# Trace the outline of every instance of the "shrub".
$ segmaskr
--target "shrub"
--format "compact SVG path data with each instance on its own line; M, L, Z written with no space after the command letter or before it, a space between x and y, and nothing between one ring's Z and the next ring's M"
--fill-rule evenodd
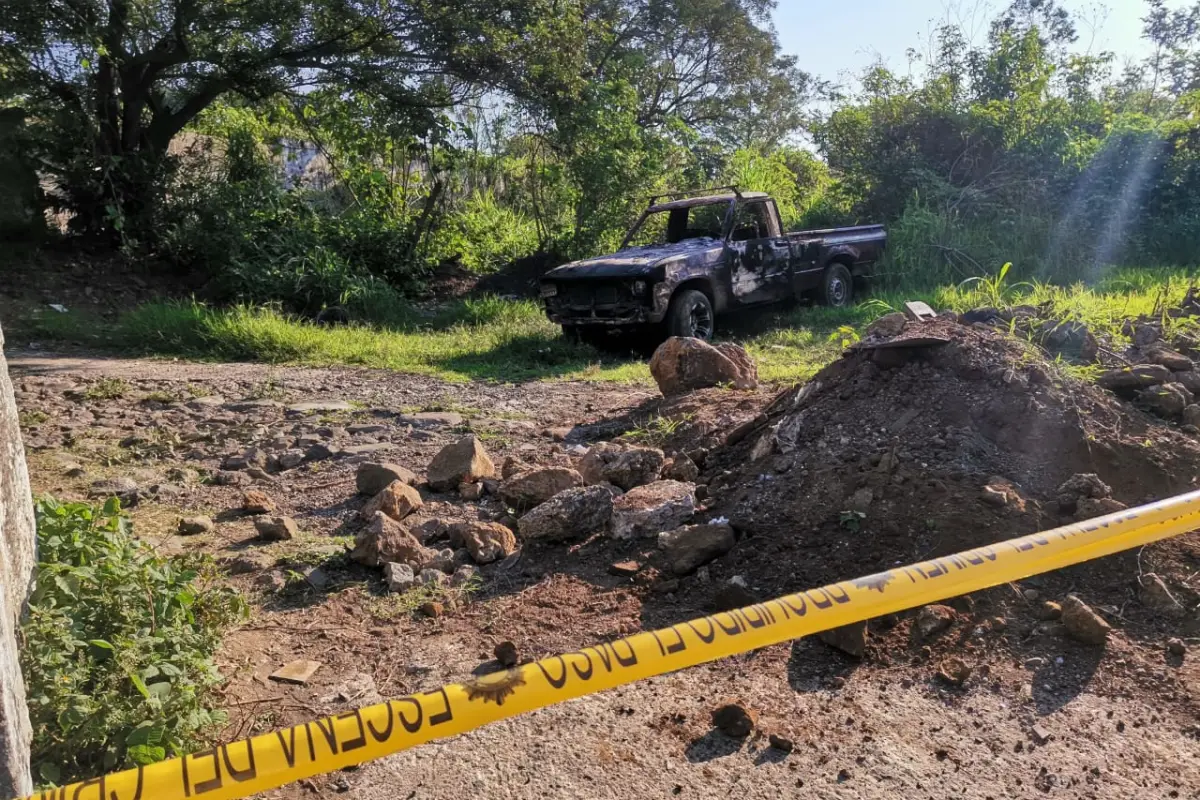
M210 562L189 558L163 558L132 537L129 522L113 498L103 507L44 499L36 503L39 560L36 585L23 629L22 663L34 736L32 761L37 774L48 783L61 783L135 765L149 763L195 749L209 726L223 721L224 715L210 708L211 691L222 679L212 659L224 629L245 614L245 605L236 591L214 585Z

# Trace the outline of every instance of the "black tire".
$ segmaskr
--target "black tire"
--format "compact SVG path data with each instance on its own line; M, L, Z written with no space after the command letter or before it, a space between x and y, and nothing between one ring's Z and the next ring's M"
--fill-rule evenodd
M715 317L710 299L701 291L689 289L678 292L672 299L664 323L667 335L701 339L707 341L712 337L715 327Z
M837 308L843 308L852 305L854 296L854 281L849 269L841 263L834 263L827 267L822 277L822 281L818 291L818 298L821 304Z

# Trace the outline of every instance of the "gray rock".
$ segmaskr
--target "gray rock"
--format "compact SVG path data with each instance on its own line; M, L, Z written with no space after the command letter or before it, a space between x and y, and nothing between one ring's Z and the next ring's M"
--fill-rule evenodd
M861 659L865 653L867 637L867 621L859 622L820 632L819 637L824 643L853 657Z
M519 521L518 527L522 540L546 540L553 541L586 536L603 528L609 521L613 512L613 498L609 491L601 487L582 487L564 491L522 516Z
M89 488L89 497L96 498L117 497L123 505L133 505L137 502L139 487L136 481L131 478L123 476L114 478L99 480L92 483Z
M384 578L390 592L403 592L409 590L415 585L416 577L413 567L407 564L394 562L384 564Z
M225 403L223 407L229 411L241 413L282 408L283 404L277 401L268 399L250 399Z
M940 604L932 604L921 608L916 617L912 630L913 637L918 642L925 642L952 626L957 617L957 613L951 607Z
M287 406L287 412L291 414L302 415L317 413L332 413L352 411L355 407L348 402L340 400L318 400L297 403Z
M396 421L401 425L411 425L417 428L433 428L456 427L463 424L464 420L463 415L453 412L422 412L418 413L400 415Z
M296 523L292 518L285 516L275 516L267 517L255 518L254 524L260 538L269 541L291 540L297 535L298 531Z
M427 568L421 570L416 580L422 585L429 586L442 586L448 584L448 577L443 571L432 568Z
M658 545L673 573L680 576L690 574L700 567L729 552L735 546L736 538L733 530L727 523L685 526L659 534Z
M1143 390L1139 394L1140 399L1155 413L1166 418L1172 419L1181 417L1185 408L1193 402L1193 395L1180 383L1167 383L1161 385L1149 387Z
M475 566L463 564L456 568L450 579L450 585L458 587L464 586L479 575L479 570Z
M214 484L225 486L248 486L253 482L253 478L244 472L236 471L220 470L214 476Z
M349 434L354 436L381 433L387 431L388 426L381 424L370 423L372 424L356 424L348 425L346 429Z
M664 453L657 448L602 442L591 447L579 463L578 470L586 484L611 483L626 491L658 480L665 463Z
M632 489L614 500L611 525L612 536L616 539L628 539L640 536L656 536L660 533L678 528L690 519L695 510L694 485L675 481L657 481L650 484Z
M305 460L312 462L326 460L334 457L340 454L341 450L337 446L321 442L308 447L305 453Z
M442 550L434 551L429 559L421 565L422 570L427 569L435 569L447 574L452 573L457 567L454 550L449 548L443 548Z
M395 481L414 486L419 480L418 476L410 470L397 464L386 462L364 462L358 466L356 473L356 484L359 494L375 495Z
M1200 404L1193 404L1189 405L1183 410L1182 416L1183 424L1192 425L1200 429Z
M214 526L213 520L206 516L183 517L179 523L178 530L181 535L196 535L205 533L212 530Z
M902 312L897 311L883 315L870 324L865 333L865 338L890 339L900 334L904 329L908 321L907 316Z
M305 452L297 449L287 449L277 455L276 460L279 470L288 470L293 469L301 465L305 459Z
M1096 384L1102 388L1118 391L1123 390L1130 390L1162 384L1171 381L1171 371L1166 367L1155 364L1144 364L1125 368L1109 370L1101 374L1097 379Z

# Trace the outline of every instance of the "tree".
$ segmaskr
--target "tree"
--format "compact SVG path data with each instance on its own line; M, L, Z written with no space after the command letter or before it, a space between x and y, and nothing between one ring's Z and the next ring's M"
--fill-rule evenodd
M41 166L59 176L66 202L84 228L100 232L145 214L162 185L170 140L218 98L232 92L253 100L325 86L372 92L431 129L440 110L451 106L467 92L490 87L522 92L528 85L522 65L535 56L556 19L539 0L237 0L13 0L0 22L0 98L25 107L44 130Z

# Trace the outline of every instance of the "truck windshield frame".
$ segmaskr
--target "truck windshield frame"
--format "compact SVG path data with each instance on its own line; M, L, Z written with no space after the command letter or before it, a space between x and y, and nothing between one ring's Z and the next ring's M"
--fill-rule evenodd
M621 245L622 250L630 247L652 217L664 216L666 220L664 228L667 234L665 240L635 246L666 246L693 239L711 238L724 243L728 235L737 204L737 197L731 197L699 202L665 204L646 209L627 233ZM720 229L716 236L709 236L693 230L688 224L695 210L722 205L726 206L721 222ZM672 232L672 227L685 226L682 231Z

